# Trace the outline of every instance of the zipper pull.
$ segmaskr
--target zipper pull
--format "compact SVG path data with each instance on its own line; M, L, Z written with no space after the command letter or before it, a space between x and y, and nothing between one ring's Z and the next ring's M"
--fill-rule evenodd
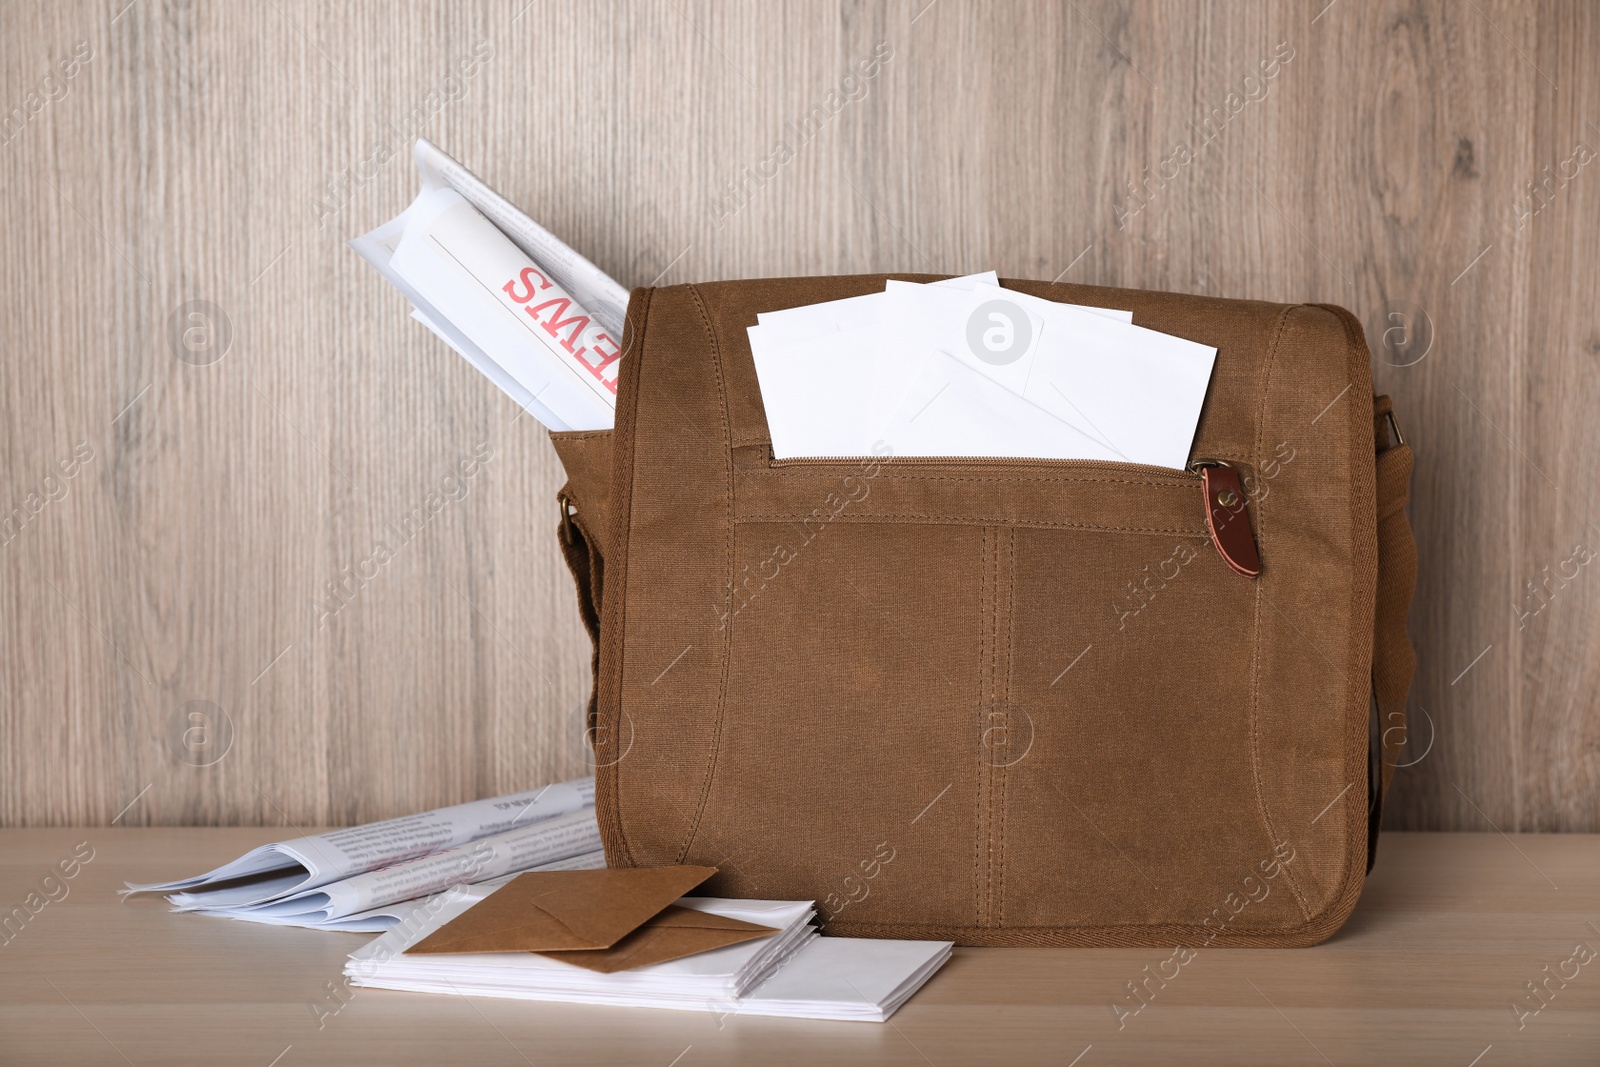
M1237 470L1230 465L1216 461L1196 461L1201 477L1209 532L1213 543L1225 563L1238 574L1254 578L1262 572L1262 564L1250 521L1244 488Z

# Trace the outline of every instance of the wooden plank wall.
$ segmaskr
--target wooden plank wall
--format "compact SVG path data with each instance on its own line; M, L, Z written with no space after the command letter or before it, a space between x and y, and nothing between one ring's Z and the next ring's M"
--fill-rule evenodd
M1404 2L966 4L957 2L743 5L677 0L622 5L313 3L211 4L116 0L1 7L0 411L0 793L4 824L338 823L376 818L582 773L587 646L551 533L560 468L539 428L403 314L403 303L343 244L409 202L416 180L404 147L417 132L436 140L627 285L729 277L886 270L973 271L1352 307L1368 326L1379 387L1393 394L1419 458L1412 510L1423 562L1411 627L1420 651L1413 738L1387 821L1412 829L1600 830L1600 577L1595 577L1600 285L1600 14L1592 3ZM833 91L840 105L807 141L791 128ZM395 528L434 492L446 502L413 536ZM874 76L846 78L877 49L888 57ZM481 447L493 457L467 478L457 466Z

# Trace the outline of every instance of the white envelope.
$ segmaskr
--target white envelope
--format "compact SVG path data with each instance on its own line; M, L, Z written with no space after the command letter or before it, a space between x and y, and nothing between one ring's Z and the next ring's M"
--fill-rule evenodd
M823 344L811 337L772 347L752 341L752 350L775 458L870 455L883 422L920 367L919 354L905 346L884 345L884 328L874 322L830 333Z
M1002 296L1015 301L1023 307L1048 318L1055 309L1067 308L1077 312L1089 312L1101 317L1124 323L1133 323L1133 312L1124 310L1104 308L1053 301L1015 290L1000 287L997 281L980 279L963 288L969 291L980 291L989 297Z
M758 328L751 328L752 347L760 339L760 343L775 346L836 331L870 324L876 321L884 293L878 292L831 301L770 312L758 312ZM997 273L992 270L977 274L947 279L927 284L938 287L965 290L981 282L998 285Z
M904 345L919 353L942 352L961 361L971 369L1022 396L1024 392L1044 323L1043 317L1007 296L994 297L994 293L1004 294L1008 291L981 283L966 291L944 291L908 283L889 281L881 314L895 345Z
M1033 352L1030 370L1022 396L1104 444L1117 460L1181 469L1187 466L1217 349L1153 330L1109 320L1067 305L1051 305L1044 313L1045 324ZM979 285L970 296L976 299L1023 296L1007 290Z
M965 283L954 287L966 292L984 292L988 300L998 295L1011 299L1024 308L1040 314L1046 314L1049 309L1064 307L1125 323L1131 323L1133 318L1132 311L1051 301L1015 290L1002 288L991 272L986 272L990 277L975 275L950 281ZM899 288L919 288L918 284L889 279L886 283L886 291Z
M896 343L906 343L919 350L935 350L958 359L970 368L1020 395L1025 395L1048 314L1065 308L1078 318L1090 317L1125 326L1131 323L1132 312L1058 303L979 281L956 293L937 291L931 287L890 280L887 284L881 315ZM1082 420L1069 420L1083 430Z
M879 322L884 293L880 292L757 315L760 324L747 330L767 415L775 459L871 454L878 429L921 365L912 349L902 344L885 345ZM929 283L929 287L959 291L996 278L993 270L979 274Z
M1214 361L1215 349L1132 325L1129 312L1061 304L1000 287L980 275L927 284L889 281L884 292L760 315L749 336L776 458L863 456L877 452L880 440L901 455L1116 460L1182 469L1186 465Z
M1008 457L1115 460L1120 457L1101 443L948 355L939 353L925 364L882 431L878 435L893 456Z

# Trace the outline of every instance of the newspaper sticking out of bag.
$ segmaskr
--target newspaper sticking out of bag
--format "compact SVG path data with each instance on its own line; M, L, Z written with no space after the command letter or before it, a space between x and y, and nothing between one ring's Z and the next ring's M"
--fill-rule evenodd
M413 304L413 315L551 430L594 430L612 427L626 294L621 286L427 141L419 140L414 151L423 189L404 212L349 244Z

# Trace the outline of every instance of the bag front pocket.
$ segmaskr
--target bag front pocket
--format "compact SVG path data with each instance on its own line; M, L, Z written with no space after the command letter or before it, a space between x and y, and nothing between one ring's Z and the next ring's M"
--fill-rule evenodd
M1232 571L1212 548L1199 475L1123 464L878 458L773 462L760 447L735 456L733 572L719 609L729 642L724 710L704 812L687 854L697 862L725 862L720 892L817 898L831 922L881 932L902 926L983 931L1188 923L1198 926L1260 857L1273 855L1253 772L1252 689L1258 610L1255 582ZM1251 920L1282 919L1290 893L1254 909Z

